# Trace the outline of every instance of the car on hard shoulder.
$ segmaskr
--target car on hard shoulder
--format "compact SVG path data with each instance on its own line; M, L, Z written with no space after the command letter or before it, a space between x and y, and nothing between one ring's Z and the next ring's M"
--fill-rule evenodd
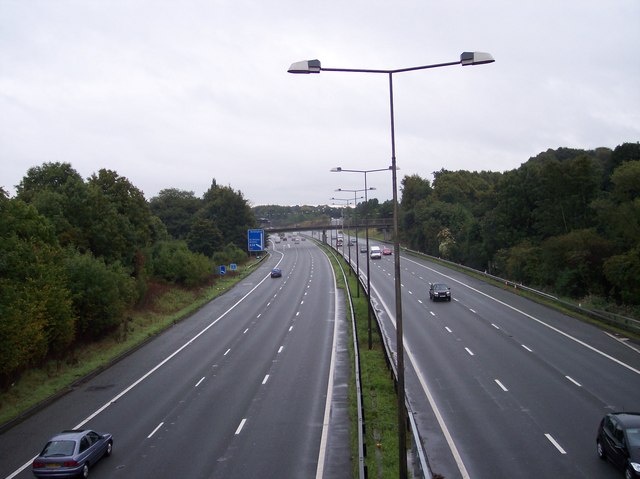
M282 270L279 268L273 268L271 271L271 278L278 278L282 276Z
M613 412L605 415L599 424L596 440L596 453L603 460L607 460L624 472L625 479L640 478L640 412Z
M382 252L383 255L390 255L392 254L392 250L388 247L383 247Z
M429 283L429 294L430 300L435 301L440 300L451 301L451 291L448 285L441 283Z
M46 444L41 452L34 460L32 464L32 472L38 478L56 478L77 477L88 478L90 469L103 457L112 455L113 439L111 434L105 433L99 433L92 430L81 429L65 430L52 437Z

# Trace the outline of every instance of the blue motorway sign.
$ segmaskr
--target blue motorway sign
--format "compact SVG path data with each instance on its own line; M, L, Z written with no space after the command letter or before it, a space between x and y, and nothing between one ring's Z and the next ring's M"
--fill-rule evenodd
M264 229L248 229L248 252L255 252L264 251Z
M222 265L220 265L219 268L219 274L221 275L225 275L226 273L226 266Z
M232 271L236 271L237 269L237 265L236 263L232 263L229 265L229 269Z

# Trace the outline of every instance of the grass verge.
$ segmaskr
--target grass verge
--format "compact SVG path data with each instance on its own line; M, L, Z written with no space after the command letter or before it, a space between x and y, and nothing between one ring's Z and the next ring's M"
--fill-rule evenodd
M28 414L49 399L65 393L75 384L87 377L100 371L161 332L170 327L229 289L253 272L260 260L252 260L243 265L239 265L237 272L218 279L209 286L191 290L169 285L152 285L144 308L132 310L119 330L99 341L78 345L64 359L50 360L40 367L27 371L7 390L0 393L0 431Z

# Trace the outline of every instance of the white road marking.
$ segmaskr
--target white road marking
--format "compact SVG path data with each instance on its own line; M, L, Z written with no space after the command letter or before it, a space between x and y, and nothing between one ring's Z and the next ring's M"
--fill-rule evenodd
M508 390L498 379L494 379L494 380L499 387L505 392L508 392Z
M522 347L529 352L533 352L530 348L523 344Z
M608 359L625 368L639 375L640 375L640 369L637 369L581 340L521 310L470 286L452 277L405 257L404 260L443 276L451 281L456 283L473 291L478 294L483 296L530 319L580 345L603 357Z
M245 418L243 418L238 427L236 431L235 430L235 435L239 435L243 428L245 424L247 419Z
M265 375L265 376L262 382L262 385L266 384L269 378L269 374Z
M565 376L566 378L577 386L580 387L582 387L581 384L569 376Z
M546 433L545 436L556 448L561 454L566 454L566 452L560 445L550 434Z
M474 353L467 347L465 347L465 349L468 353L469 355L474 356Z
M148 440L150 438L163 426L164 422L162 422L147 436Z
M203 377L196 383L195 387L197 388L205 379L205 377Z

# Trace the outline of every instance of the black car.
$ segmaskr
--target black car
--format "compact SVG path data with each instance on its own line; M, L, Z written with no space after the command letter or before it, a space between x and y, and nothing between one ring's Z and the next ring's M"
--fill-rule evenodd
M434 301L439 300L451 301L451 293L450 289L447 284L441 283L430 283L429 290L429 294L430 300Z
M111 455L113 444L112 435L107 433L98 433L92 430L75 429L64 431L52 437L32 463L32 472L38 478L52 478L79 477L87 478L89 474L89 469L95 465L102 457Z
M600 423L596 440L597 454L602 460L607 459L616 466L624 471L626 479L640 478L640 413L630 412L617 412L606 414Z
M275 278L280 277L282 276L282 272L280 268L273 268L271 272L271 278Z

